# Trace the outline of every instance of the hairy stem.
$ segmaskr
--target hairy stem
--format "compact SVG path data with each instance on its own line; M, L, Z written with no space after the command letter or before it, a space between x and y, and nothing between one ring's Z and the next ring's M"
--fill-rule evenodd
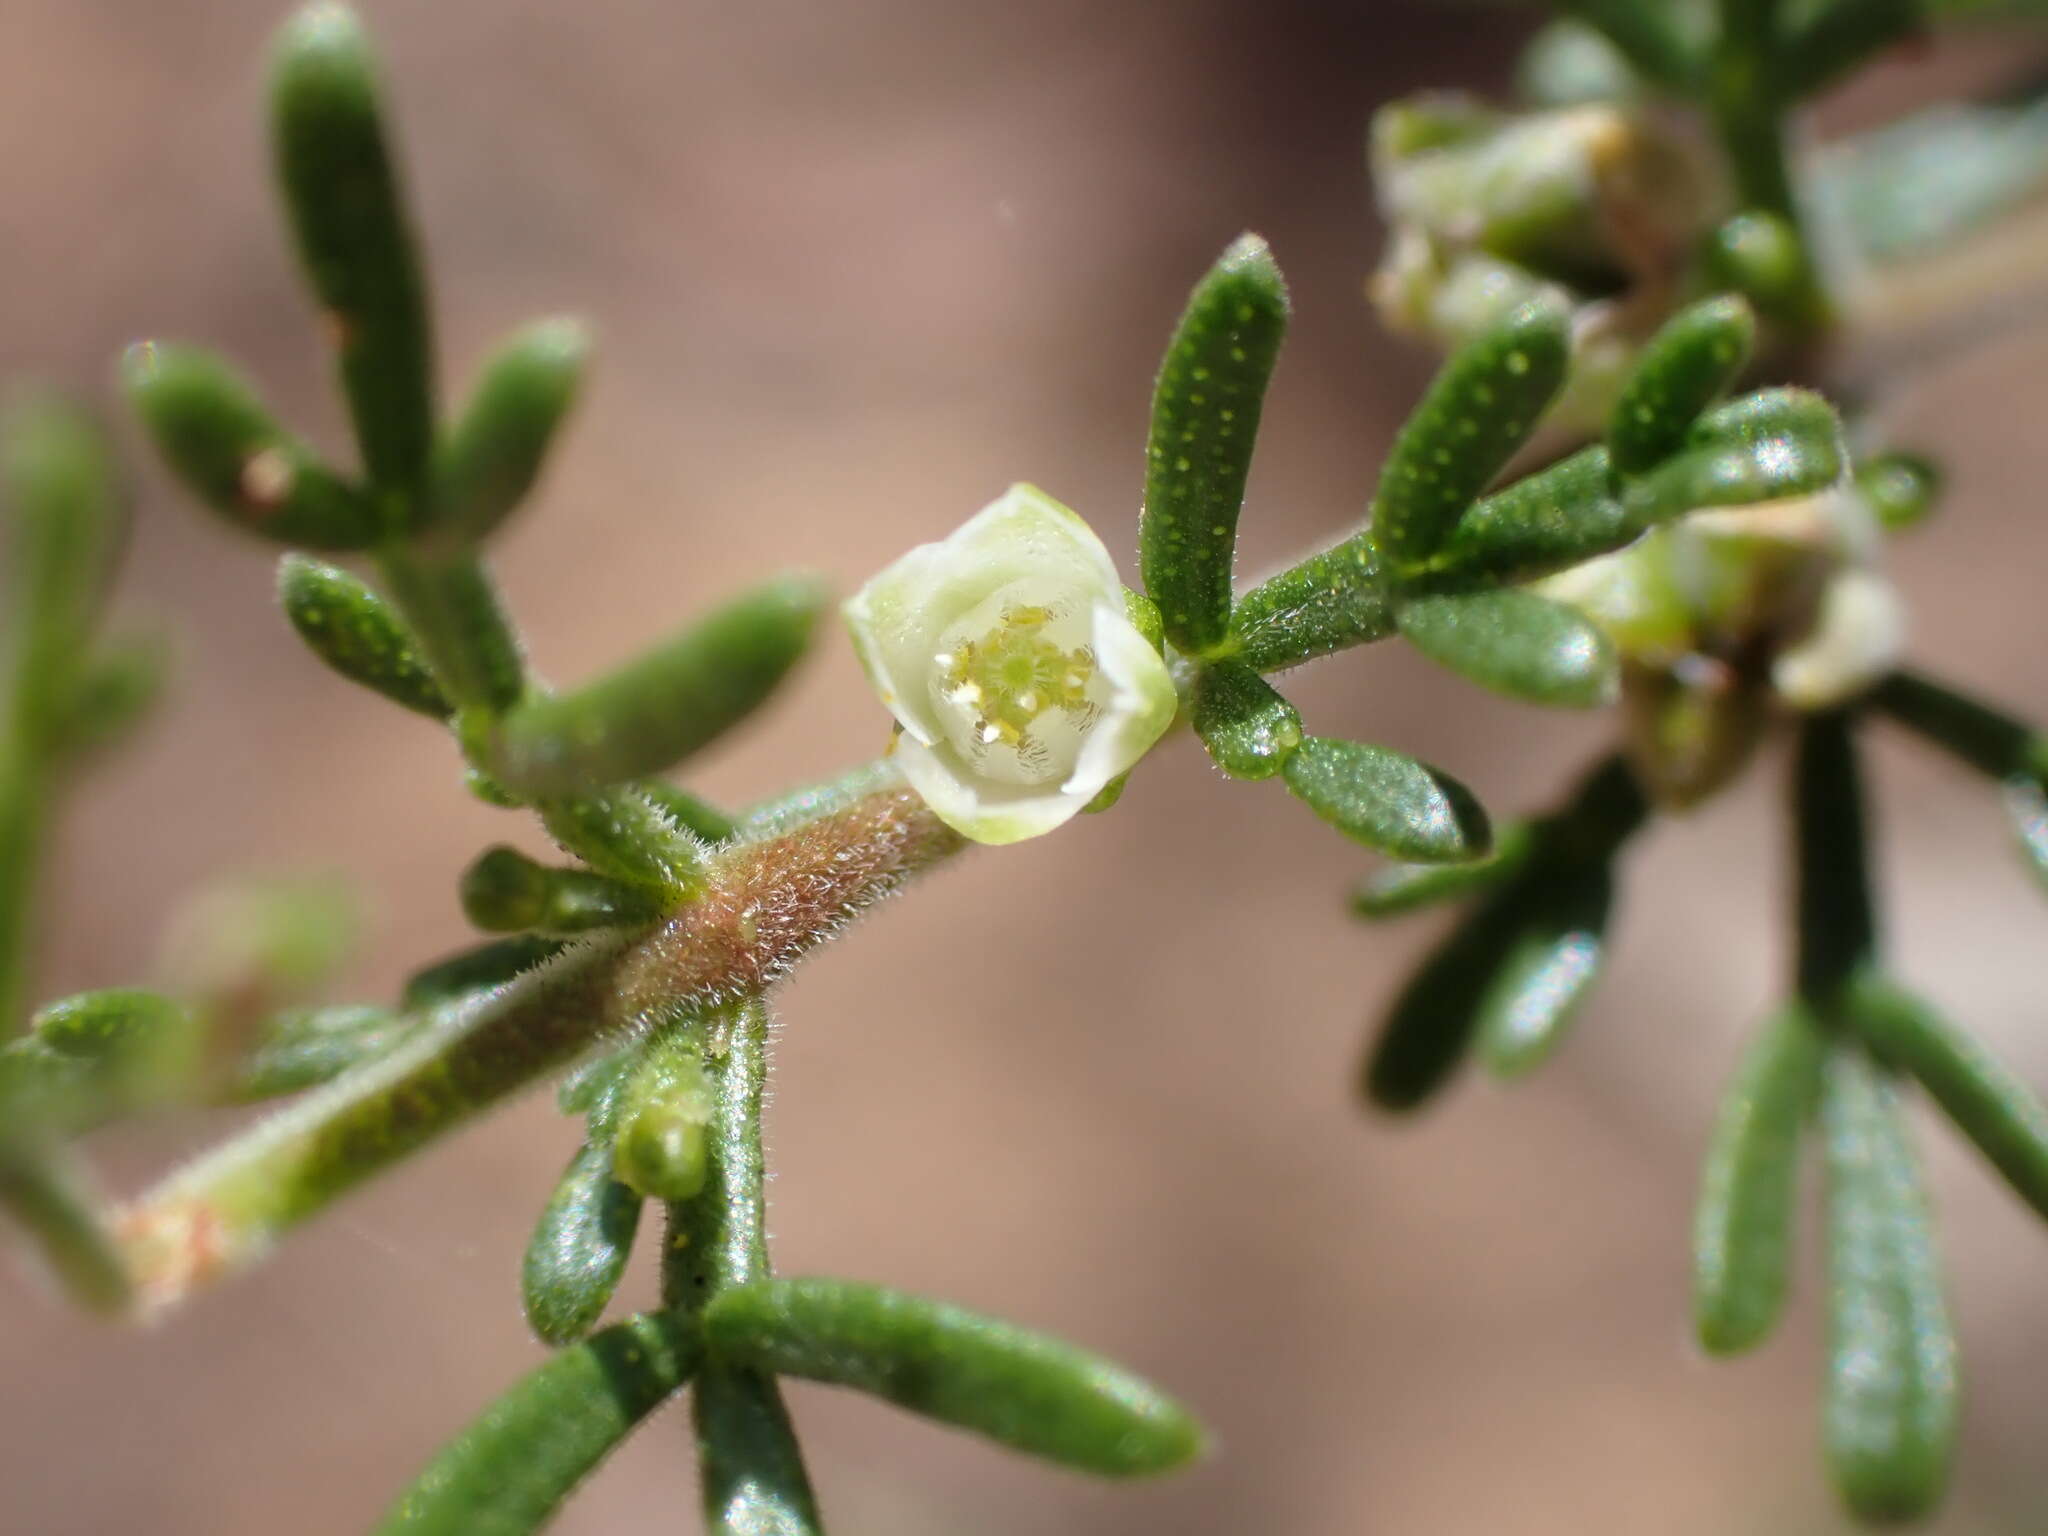
M447 1131L608 1040L626 1037L677 1016L752 1000L861 912L964 845L884 763L757 817L710 861L704 893L653 928L585 940L505 986L435 1012L416 1036L178 1172L117 1217L122 1246L144 1308L170 1305L207 1280L260 1258L282 1232Z

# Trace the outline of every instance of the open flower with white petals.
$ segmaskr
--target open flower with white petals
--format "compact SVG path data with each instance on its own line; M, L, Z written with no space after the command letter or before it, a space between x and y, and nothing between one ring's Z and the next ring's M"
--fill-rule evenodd
M1137 761L1164 734L1176 711L1176 692L1160 653L1131 621L1115 566L1100 539L1078 515L1033 486L1018 484L944 540L916 547L867 583L844 607L862 665L902 729L895 753L907 779L941 819L972 840L999 845L1040 835L1062 825Z

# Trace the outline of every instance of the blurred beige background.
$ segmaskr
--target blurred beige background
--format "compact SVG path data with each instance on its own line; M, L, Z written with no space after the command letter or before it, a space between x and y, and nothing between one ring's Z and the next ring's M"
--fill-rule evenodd
M886 1280L1055 1330L1138 1366L1200 1409L1222 1446L1199 1470L1149 1486L1098 1486L823 1389L792 1394L824 1505L841 1534L1660 1532L1660 1536L1841 1530L1817 1467L1813 1285L1780 1340L1752 1362L1708 1366L1687 1343L1684 1259L1696 1161L1716 1090L1782 972L1772 780L1646 842L1632 865L1617 966L1559 1062L1511 1097L1471 1079L1417 1124L1368 1120L1347 1087L1366 1025L1435 926L1355 927L1340 896L1367 861L1273 787L1226 785L1187 742L1146 765L1120 809L1035 844L972 857L813 962L786 995L772 1129L780 1265ZM372 0L439 291L447 377L459 382L495 336L536 311L580 310L603 338L593 388L537 506L503 541L502 578L548 675L587 676L774 565L816 566L848 590L905 546L944 533L1014 478L1037 480L1129 549L1151 370L1188 284L1241 227L1271 237L1298 301L1245 517L1246 563L1266 565L1356 519L1392 422L1428 361L1377 332L1359 296L1378 244L1362 174L1362 127L1376 101L1430 84L1502 85L1523 17L1374 4L1052 3ZM260 1271L143 1336L96 1328L0 1274L0 1527L29 1536L361 1532L442 1438L539 1356L517 1315L517 1256L573 1134L538 1095L351 1201ZM346 872L377 914L350 991L375 995L464 938L453 876L483 842L531 833L464 796L438 733L321 672L271 611L269 554L216 528L173 494L127 430L140 504L123 605L177 632L181 686L137 750L99 775L65 820L47 928L44 992L143 978L180 895L225 872L310 866ZM338 448L339 420L266 189L259 64L280 5L244 0L9 0L0 10L0 376L41 375L101 401L118 347L146 333L207 341L247 363L286 414ZM2048 348L2019 337L1916 383L1889 408L1900 430L1953 460L1950 514L1900 549L1927 659L2044 718L2040 407ZM1902 969L2046 1081L2040 974L2048 912L2011 860L1990 794L1888 737L1877 778ZM2024 1532L2047 1522L2048 1240L1963 1150L1933 1139L1969 1385L1959 1483L1941 1532ZM1503 811L1547 798L1601 744L1603 725L1500 704L1388 645L1300 674L1291 690L1318 730L1391 742L1454 767ZM886 723L835 633L773 710L707 761L698 784L738 801L879 750ZM685 1422L652 1422L559 1522L575 1534L697 1528ZM109 1174L128 1186L224 1127L190 1121L112 1139ZM1917 86L1903 67L1843 115Z

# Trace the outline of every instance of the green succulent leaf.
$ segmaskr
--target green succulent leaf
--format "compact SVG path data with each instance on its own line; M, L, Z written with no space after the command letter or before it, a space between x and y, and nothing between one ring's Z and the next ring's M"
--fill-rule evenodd
M654 802L635 787L621 787L590 794L540 802L538 807L546 830L562 847L614 881L645 888L664 909L698 890L703 880L705 847L687 832L676 826Z
M1542 904L1534 908L1502 958L1478 1004L1477 1037L1480 1059L1496 1077L1509 1082L1527 1075L1552 1055L1600 974L1605 949L1605 932L1613 900L1613 878L1604 862L1563 868L1544 883Z
M492 940L461 951L420 970L406 981L401 1005L408 1010L421 1010L499 987L562 951L565 941L531 935Z
M491 724L480 745L482 767L516 792L537 796L565 795L666 771L712 742L762 704L804 652L825 594L819 583L794 576L765 585L730 604L680 636L608 676L571 693L527 701Z
M1201 1454L1204 1436L1192 1417L1156 1389L1108 1362L1064 1343L946 1304L848 1280L776 1279L730 1290L715 1298L703 1313L707 1341L714 1354L766 1371L801 1376L868 1392L909 1410L983 1434L1019 1450L1104 1476L1149 1475L1173 1469Z
M1189 654L1204 655L1224 641L1229 625L1236 531L1265 391L1285 333L1290 308L1284 280L1263 239L1247 234L1235 241L1194 291L1161 365L1153 401L1144 505L1140 527L1140 564L1146 591L1159 607L1166 637Z
M1457 521L1534 432L1542 414L1563 383L1570 356L1569 326L1557 307L1533 301L1516 309L1503 323L1461 348L1446 364L1397 437L1383 469L1373 512L1373 537L1382 554L1401 572L1427 560L1447 538Z
M2037 1095L1974 1039L1954 1027L1922 1001L1881 976L1861 976L1844 999L1848 1024L1886 1064L1913 1077L2002 1175L2017 1194L2040 1214L2048 1215L2048 1112Z
M622 882L587 870L544 866L514 849L501 845L488 850L471 863L461 879L460 894L465 914L479 928L492 932L536 931L557 935L570 935L604 927L631 926L648 922L660 915L660 906L645 887Z
M289 1094L327 1082L356 1066L380 1056L402 1043L419 1025L419 1020L376 1007L353 1005L289 1010L269 1020L255 1049L239 1063L230 1093L237 1099L252 1101Z
M1622 389L1608 425L1607 445L1613 467L1622 474L1637 474L1651 469L1682 446L1695 419L1725 391L1748 360L1755 344L1756 320L1747 303L1726 295L1699 302L1678 313L1651 338Z
M557 430L575 402L590 344L587 330L574 319L554 318L537 322L516 333L486 362L468 404L436 454L431 497L421 530L435 546L457 549L483 542L527 498L539 477Z
M1557 707L1592 708L1613 702L1619 685L1615 649L1602 631L1575 610L1527 591L1507 590L1415 598L1402 603L1396 615L1402 636L1434 661L1498 693L1533 703Z
M612 1177L610 1149L602 1144L585 1144L574 1154L539 1219L522 1261L521 1285L525 1316L536 1337L553 1346L567 1345L588 1335L609 1303L626 1266L641 1217L642 1197Z
M1519 881L1465 915L1409 979L1385 1013L1364 1062L1360 1085L1369 1102L1382 1110L1403 1113L1417 1109L1446 1086L1468 1053L1492 982L1524 929L1525 903L1517 897Z
M1262 583L1241 599L1232 615L1236 658L1259 673L1271 673L1362 643L1380 640L1395 632L1394 609L1377 553L1368 534L1355 535Z
M279 570L279 599L293 629L321 661L342 676L428 718L446 720L455 713L413 640L389 605L366 584L342 570L293 553L284 557Z
M1800 418L1805 413L1790 409L1774 420L1768 413L1736 414L1708 413L1693 430L1694 447L1670 457L1654 469L1628 482L1621 496L1631 522L1639 529L1652 527L1694 510L1746 505L1817 493L1834 485L1847 469L1837 424L1829 411L1825 426ZM1716 432L1708 423L1725 424L1726 432Z
M1324 820L1358 842L1393 857L1416 862L1464 862L1484 855L1490 849L1491 831L1484 810L1464 786L1440 770L1386 747L1306 736L1283 769L1288 788Z
M1751 1349L1769 1337L1782 1311L1790 1270L1801 1130L1818 1099L1826 1037L1810 1009L1797 1001L1784 1007L1756 1036L1723 1097L1709 1145L1693 1230L1693 1301L1695 1328L1703 1348L1714 1355L1731 1355Z
M1559 810L1502 838L1496 871L1486 864L1449 866L1444 874L1461 877L1482 896L1411 977L1388 1011L1365 1063L1362 1085L1369 1100L1399 1112L1416 1108L1448 1082L1475 1036L1482 1031L1489 1065L1501 1076L1516 1077L1547 1057L1597 973L1617 854L1648 818L1649 804L1629 765L1618 754L1595 764Z
M279 34L271 74L272 141L276 172L306 276L326 314L367 477L375 488L416 499L426 490L434 433L433 351L424 284L398 178L382 124L379 73L367 36L352 10L334 0L315 0L291 17Z
M1192 710L1193 727L1218 767L1234 778L1257 781L1280 773L1288 757L1302 741L1301 719L1294 707L1251 668L1238 661L1218 661L1205 668L1196 680Z
M1389 864L1356 885L1349 903L1355 915L1376 921L1492 890L1525 869L1540 843L1536 824L1530 822L1515 822L1496 827L1491 854L1469 862L1446 864Z
M525 695L525 664L519 641L500 604L496 589L482 565L471 555L430 556L392 548L385 551L380 566L388 591L442 690L455 705L494 712L510 708Z
M1827 1154L1829 1337L1824 1422L1826 1452L1837 1488L1853 1514L1872 1523L1921 1518L1938 1503L1946 1485L1957 1412L1955 1342L1944 1302L1929 1212L1892 1083L1859 1049L1845 1044L1828 1053L1820 1110Z
M1618 485L1605 447L1586 448L1475 503L1458 521L1431 564L1435 576L1416 585L1462 589L1477 585L1489 588L1537 579L1626 546L1644 531L1619 498Z
M237 527L280 543L316 550L347 551L368 548L383 532L379 512L370 498L323 466L310 448L283 430L271 417L246 382L210 352L159 342L146 342L130 348L123 361L123 381L131 401L168 465L202 502Z
M511 1388L441 1452L377 1527L378 1536L527 1536L542 1529L580 1482L650 1413L683 1387L697 1368L699 1351L692 1328L675 1314L658 1312L634 1317L558 1353Z
M1723 221L1707 238L1701 254L1702 274L1709 288L1734 292L1747 299L1767 319L1796 330L1812 321L1815 300L1810 279L1811 270L1803 241L1788 220L1762 209L1747 209Z

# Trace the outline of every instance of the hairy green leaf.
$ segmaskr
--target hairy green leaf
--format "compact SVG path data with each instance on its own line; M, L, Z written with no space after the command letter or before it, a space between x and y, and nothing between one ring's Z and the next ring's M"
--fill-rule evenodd
M464 913L479 928L492 932L536 931L557 935L570 935L602 927L630 926L654 920L661 909L645 887L626 883L587 870L545 866L502 844L485 851L465 870L459 887Z
M527 1323L542 1341L559 1347L586 1336L609 1303L628 1260L641 1215L642 1197L612 1177L610 1148L588 1142L576 1151L542 1212L524 1255L521 1275L522 1297Z
M623 786L591 794L543 801L538 805L545 828L565 850L588 862L600 875L647 889L664 906L694 892L703 879L705 848L687 832L679 828L637 788Z
M1251 668L1237 661L1218 661L1205 668L1196 681L1192 711L1193 727L1217 765L1232 777L1248 780L1267 779L1281 772L1286 760L1302 740L1301 719L1294 707Z
M1595 446L1581 451L1483 498L1461 517L1430 564L1435 575L1417 586L1492 587L1534 580L1620 548L1635 540L1644 530L1623 505L1606 448Z
M1533 703L1559 707L1590 708L1612 703L1618 687L1615 652L1603 632L1575 610L1523 590L1507 590L1416 598L1402 603L1396 616L1403 637L1432 660L1496 692Z
M1395 633L1394 610L1370 535L1357 534L1262 583L1242 598L1232 615L1232 632L1237 645L1236 658L1259 673L1269 673Z
M1391 856L1415 862L1462 862L1484 855L1490 847L1490 829L1484 810L1463 785L1440 770L1386 747L1307 736L1285 764L1284 773L1289 789L1323 819L1357 841Z

